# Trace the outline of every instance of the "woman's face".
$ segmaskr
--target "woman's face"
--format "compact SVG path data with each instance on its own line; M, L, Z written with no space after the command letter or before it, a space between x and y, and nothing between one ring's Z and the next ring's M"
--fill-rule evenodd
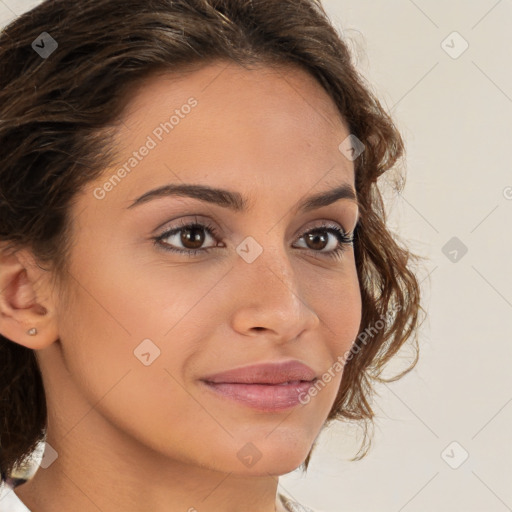
M357 202L346 197L308 209L298 208L309 197L344 185L354 189L354 163L338 147L350 134L324 89L304 71L284 67L277 71L264 67L247 70L233 64L215 63L180 79L167 76L153 77L130 103L117 138L122 149L120 161L80 194L73 206L74 245L71 252L69 287L72 299L56 305L62 362L67 371L58 376L50 351L39 352L50 402L64 414L62 403L79 394L95 409L94 436L101 440L103 427L120 431L119 438L148 448L169 459L238 474L282 474L297 468L307 455L334 402L342 375L333 364L350 348L357 335L361 317L361 298L352 245L338 241L335 229L351 233L357 222ZM273 408L260 401L251 404L222 395L202 382L203 377L248 365L294 360L309 366L319 380L330 369L332 377L305 403ZM187 184L222 189L247 200L245 207L214 191L204 195L207 199L162 193L136 200L155 188ZM68 428L87 421L77 411ZM155 243L156 237L180 229ZM182 228L194 222L200 227ZM273 385L270 394L280 392ZM316 227L317 235L308 236Z

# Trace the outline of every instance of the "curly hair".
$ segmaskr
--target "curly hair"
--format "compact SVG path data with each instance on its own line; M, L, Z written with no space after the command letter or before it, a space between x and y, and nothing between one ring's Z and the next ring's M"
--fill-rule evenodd
M28 247L39 263L48 265L56 279L65 281L68 257L72 248L70 206L81 189L116 161L115 133L129 100L152 74L159 72L181 73L222 58L240 64L295 64L310 73L329 94L352 133L365 144L365 151L354 161L355 183L361 215L354 236L354 248L362 301L362 317L358 337L345 364L340 388L326 422L346 419L364 424L365 438L356 461L365 456L370 446L367 432L374 416L371 405L374 381L394 381L412 369L418 360L418 331L421 307L419 284L410 264L417 256L411 253L386 226L386 215L377 179L393 167L405 151L402 137L365 80L357 71L347 43L333 26L319 0L51 0L47 0L7 25L0 34L0 242L6 252ZM46 396L35 352L0 335L0 470L4 481L45 437L47 421ZM415 356L411 366L390 380L380 377L385 364L409 340L413 341ZM41 56L33 46L37 40L51 36L59 45L51 55ZM399 192L405 181L400 174L394 185ZM302 466L306 471L314 444ZM372 329L370 343L366 333Z

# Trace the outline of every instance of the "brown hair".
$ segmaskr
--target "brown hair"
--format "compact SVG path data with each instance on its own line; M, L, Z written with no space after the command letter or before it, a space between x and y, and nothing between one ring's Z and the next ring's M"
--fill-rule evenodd
M0 33L0 149L0 240L8 251L29 248L40 263L48 265L59 282L64 282L67 258L72 246L69 208L75 195L116 160L114 137L126 104L154 72L177 73L221 58L245 65L252 63L298 65L315 77L332 98L353 134L365 144L365 151L354 161L360 217L353 241L363 306L360 334L373 327L370 343L359 335L346 362L338 395L326 421L347 419L364 422L366 442L367 427L374 415L370 404L372 380L396 380L413 368L418 360L417 330L421 308L419 285L408 263L415 257L386 229L386 215L376 179L395 164L404 152L403 141L393 122L354 67L348 47L331 23L319 0L172 0L48 0L13 21ZM0 469L4 480L45 438L47 416L44 387L34 351L0 336ZM416 356L411 366L393 379L380 378L383 367L408 339L414 340ZM45 31L58 43L58 48L45 59L31 45ZM374 327L390 311L394 312L379 330ZM307 471L312 449L303 464ZM397 190L403 186L403 179L395 182Z

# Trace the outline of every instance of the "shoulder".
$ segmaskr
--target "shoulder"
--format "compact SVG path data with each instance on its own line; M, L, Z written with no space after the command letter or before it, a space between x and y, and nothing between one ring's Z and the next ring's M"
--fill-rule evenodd
M290 497L282 493L278 493L278 497L283 505L286 512L323 512L317 509L314 510L306 506L299 503Z
M13 491L13 487L7 483L0 483L0 512L31 512L21 501Z

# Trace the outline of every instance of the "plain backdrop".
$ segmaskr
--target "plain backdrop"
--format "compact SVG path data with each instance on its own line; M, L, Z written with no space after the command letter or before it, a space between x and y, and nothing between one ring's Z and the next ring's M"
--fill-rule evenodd
M512 170L510 152L512 144L512 71L509 51L512 46L512 2L508 0L396 0L386 1L352 0L324 0L324 5L337 29L349 43L358 66L405 138L407 182L403 193L395 198L383 182L392 229L417 253L428 259L419 270L428 317L420 332L421 356L415 370L398 382L380 385L374 407L377 414L371 452L361 461L351 463L361 440L358 429L338 423L321 432L307 474L297 470L280 478L280 488L308 506L327 512L512 512L512 262ZM0 24L4 24L41 2L36 1L0 0Z

